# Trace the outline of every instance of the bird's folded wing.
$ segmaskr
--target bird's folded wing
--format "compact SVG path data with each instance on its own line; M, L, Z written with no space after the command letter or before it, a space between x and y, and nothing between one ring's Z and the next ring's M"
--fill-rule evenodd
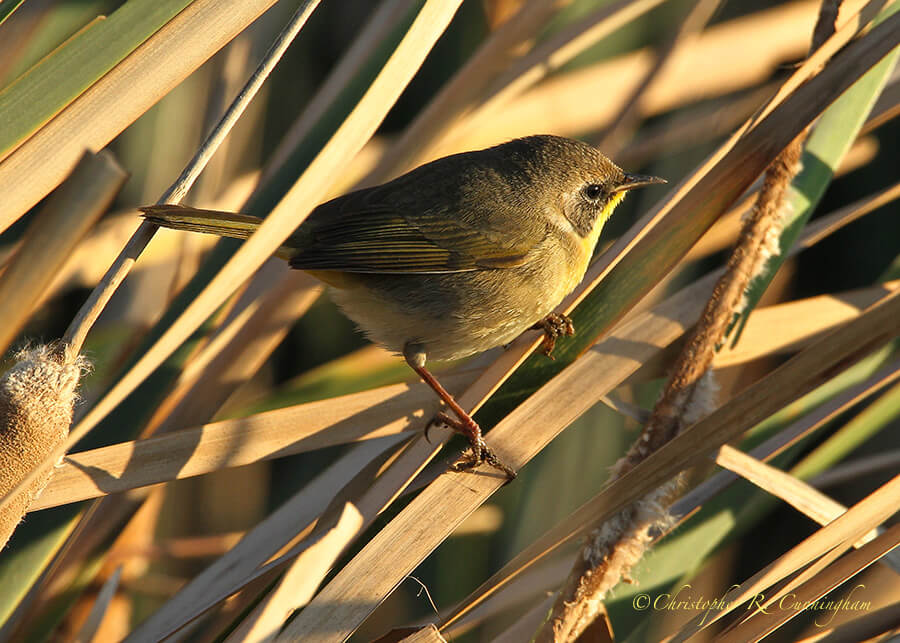
M417 213L405 216L393 208L375 206L359 210L346 210L332 216L310 216L309 226L303 225L296 238L296 251L289 259L291 267L308 270L333 270L354 273L399 274L449 273L489 268L512 267L523 263L534 244L505 242L482 233L465 223L444 214Z

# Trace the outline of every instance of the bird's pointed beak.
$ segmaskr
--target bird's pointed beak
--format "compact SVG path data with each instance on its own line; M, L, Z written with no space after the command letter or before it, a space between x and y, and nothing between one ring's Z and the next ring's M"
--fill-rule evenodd
M666 180L655 176L635 174L625 173L623 182L614 188L613 192L627 191L635 188L655 184L663 184L668 182Z

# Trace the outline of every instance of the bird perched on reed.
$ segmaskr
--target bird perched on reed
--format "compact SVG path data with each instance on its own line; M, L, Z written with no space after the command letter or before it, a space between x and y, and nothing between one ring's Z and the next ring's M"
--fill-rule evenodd
M426 164L384 184L352 192L319 205L277 251L293 268L305 270L333 287L333 297L344 313L358 324L371 340L404 356L409 365L438 394L453 414L440 413L437 418L468 437L473 454L455 467L468 468L487 462L513 478L515 474L485 443L480 428L426 368L427 359L445 360L465 357L507 343L529 328L544 330L543 351L549 355L558 336L575 332L571 320L552 311L582 279L606 221L630 189L665 181L655 177L626 173L595 149L579 141L538 134L482 150L451 155ZM160 205L143 208L147 220L164 227L241 238L250 237L262 220L243 214L198 209L177 205Z

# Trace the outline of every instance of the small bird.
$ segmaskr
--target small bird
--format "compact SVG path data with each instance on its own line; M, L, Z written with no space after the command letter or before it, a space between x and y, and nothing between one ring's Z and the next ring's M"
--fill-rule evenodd
M625 173L593 147L578 141L550 135L533 135L482 150L451 155L425 164L385 184L352 192L317 206L277 252L293 268L305 270L331 286L335 303L375 342L403 356L409 365L434 390L456 417L440 412L436 419L468 437L473 454L453 466L460 471L486 462L513 478L516 473L499 459L483 440L481 429L426 368L426 359L447 360L461 358L507 343L530 328L544 330L543 352L549 356L558 337L575 333L570 318L552 311L584 276L605 222L630 189L666 181L656 177ZM172 205L141 207L147 220L164 227L246 239L262 223L258 217Z

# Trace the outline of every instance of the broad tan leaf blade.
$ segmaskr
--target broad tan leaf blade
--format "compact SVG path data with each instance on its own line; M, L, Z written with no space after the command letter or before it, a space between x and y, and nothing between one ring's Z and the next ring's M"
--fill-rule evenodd
M0 233L53 189L72 169L85 149L101 149L111 140L273 4L275 0L195 0L70 103L56 116L0 162L0 191L5 197L0 203Z
M750 319L741 342L735 347L724 346L713 360L714 369L722 369L746 364L761 357L793 353L819 338L823 334L854 318L863 310L883 296L900 288L900 280L879 286L792 301L758 309ZM670 358L677 345L671 348L659 359L645 365L629 379L630 383L666 376L666 358ZM779 332L773 333L772 328L777 328Z
M896 499L900 490L900 477L896 477L853 506L844 514L816 532L739 586L725 594L724 601L728 606L721 611L709 614L704 625L709 626L743 604L749 599L845 542L853 542L896 512ZM702 628L698 617L688 623L673 637L673 641L684 641ZM874 549L881 549L886 542L895 547L898 528L896 527L868 545ZM864 548L854 553L863 561L872 554Z
M716 455L715 461L720 466L742 477L793 507L820 524L825 525L844 513L847 508L806 483L791 475L764 463L728 445L723 445ZM878 535L871 531L861 540L854 543L854 547L861 547Z
M133 0L126 3L103 20L82 31L0 92L0 155L0 162L19 144L43 125L187 6L191 0Z
M330 446L394 435L411 430L409 417L422 418L434 408L433 393L424 383L394 385L262 413L244 418L226 420L142 440L121 443L67 456L47 487L31 508L36 510L156 483L208 473L222 468L238 466ZM459 391L471 382L476 373L469 371L442 379L450 391Z
M155 642L172 633L236 591L252 578L258 577L263 569L299 535L307 534L332 501L335 489L341 489L362 470L382 460L398 442L395 437L359 445L334 462L305 487L299 491L247 533L236 546L196 576L163 606L136 627L126 640L132 643L140 641Z

